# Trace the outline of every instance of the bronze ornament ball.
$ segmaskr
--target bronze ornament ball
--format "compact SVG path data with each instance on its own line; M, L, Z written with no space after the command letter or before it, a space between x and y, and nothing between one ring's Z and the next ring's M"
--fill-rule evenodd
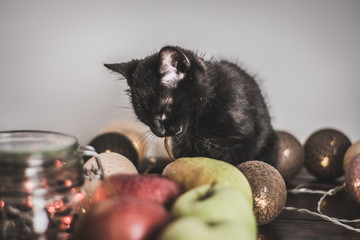
M360 153L360 140L350 146L346 152L344 158L343 167L344 171L346 170L347 166L352 159L358 154Z
M276 166L276 168L285 180L291 179L300 171L303 166L304 162L304 153L303 148L300 142L291 134L287 132L283 131L276 131L279 141L279 147L278 160Z
M123 134L116 132L109 132L107 133L103 133L98 135L90 141L88 145L92 146L95 150L97 153L110 152L114 152L120 154L124 156L133 162L133 163L137 168L139 165L139 158L138 160L139 155L131 141L128 137Z
M253 196L253 210L258 224L263 225L268 223L275 219L282 211L285 205L287 196L287 192L285 183L280 173L272 166L264 162L258 161L247 161L236 166L244 175L247 179L251 187Z
M304 165L307 171L311 174L322 180L332 180L343 175L344 172L343 167L343 161L345 153L351 144L350 140L344 134L337 130L333 129L321 129L311 134L309 138L305 141L304 148L305 160Z
M143 134L143 131L141 126L133 122L128 121L124 120L119 120L113 122L109 124L102 130L102 134L107 133L117 133L121 134L125 136L130 140L138 155L138 162L140 162L144 159L146 151L147 151L147 142Z
M347 190L354 199L359 203L360 203L360 154L357 154L349 163L345 171L345 180L346 188Z

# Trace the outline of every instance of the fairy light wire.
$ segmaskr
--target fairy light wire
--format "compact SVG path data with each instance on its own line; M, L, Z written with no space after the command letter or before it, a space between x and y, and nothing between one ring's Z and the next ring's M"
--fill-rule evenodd
M360 229L359 228L355 228L344 223L356 223L360 222L360 219L355 219L351 220L345 219L341 219L325 215L321 210L321 205L327 196L332 196L334 195L345 188L345 182L342 186L338 186L327 191L319 190L314 190L306 188L302 188L302 185L299 185L297 188L288 190L289 193L298 194L304 193L313 194L322 194L322 195L317 204L317 211L319 212L314 212L307 209L301 208L297 208L289 206L284 207L285 210L291 211L295 211L303 213L307 213L311 215L319 217L327 221L331 222L335 224L343 227L349 230L351 230L360 233Z
M345 182L343 185L336 187L332 189L331 189L321 197L318 203L317 210L319 213L324 215L321 210L321 204L324 199L328 196L332 196L336 194L338 192L344 189L345 187ZM332 219L342 222L351 223L355 223L360 222L360 219L349 220L347 219L343 219L332 217Z
M100 160L99 155L93 147L88 145L89 146L82 146L80 150L83 154L85 156L90 157L94 157L97 165L97 171L96 176L101 179L104 179L104 169ZM88 176L86 177L90 178L92 177ZM87 175L89 175L88 173Z

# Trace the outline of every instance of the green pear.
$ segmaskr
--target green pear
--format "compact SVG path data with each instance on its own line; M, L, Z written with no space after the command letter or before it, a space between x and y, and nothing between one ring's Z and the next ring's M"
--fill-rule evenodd
M248 228L250 232L254 233L256 236L257 228L256 219L251 205L243 195L234 189L223 185L211 185L209 184L196 187L186 192L179 197L178 198L173 205L171 211L172 216L177 218L185 216L196 216L208 223L220 223L226 221L237 221Z
M158 240L217 240L221 239L230 240L256 240L256 235L248 228L243 225L237 221L226 221L218 223L207 223L199 217L191 216L187 217L183 217L176 220L166 227L160 236Z
M185 158L180 158L172 162L165 167L162 174L167 176L171 179L178 183L182 192L184 192L197 186L214 183L231 187L237 190L244 195L248 201L252 206L253 200L251 188L245 176L241 172L241 171L234 166L226 162L204 157L189 157Z

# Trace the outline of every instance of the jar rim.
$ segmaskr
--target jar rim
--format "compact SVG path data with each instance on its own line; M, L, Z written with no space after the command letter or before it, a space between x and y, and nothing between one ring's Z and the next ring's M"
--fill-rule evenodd
M71 153L79 148L79 146L77 138L71 135L67 134L49 131L33 130L15 130L13 131L0 131L0 161L2 161L1 157L5 157L2 159L9 159L13 160L20 159L24 160L25 159L31 157L35 159L44 159L56 157L67 154Z

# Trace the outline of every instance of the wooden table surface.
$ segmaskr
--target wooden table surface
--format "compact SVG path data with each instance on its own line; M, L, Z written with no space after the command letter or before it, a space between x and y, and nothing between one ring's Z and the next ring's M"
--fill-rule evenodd
M334 239L347 240L360 240L360 233L355 232L334 224L319 217L313 216L307 213L303 213L291 211L284 209L277 218L268 224L259 227L259 236L258 240L296 240L303 239L330 240ZM346 191L343 190L338 192L333 196L327 196L323 202L321 210L327 216L345 219L360 219L360 204L354 201ZM306 184L306 187L314 190L328 190L343 184L344 179L340 178L333 182L320 182L314 177L308 174L303 168L300 173L294 178L287 182L287 189L293 189L301 184ZM312 194L304 193L298 194L288 193L287 198L286 206L300 208L304 208L316 212L318 202L322 195L320 194ZM360 228L360 223L351 223L351 227Z

